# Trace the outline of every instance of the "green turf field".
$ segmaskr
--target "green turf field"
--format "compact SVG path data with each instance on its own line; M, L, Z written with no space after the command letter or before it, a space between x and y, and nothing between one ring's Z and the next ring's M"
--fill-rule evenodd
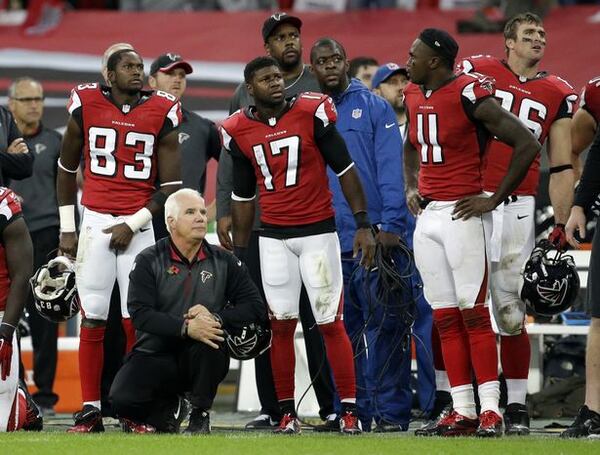
M600 440L561 440L554 436L534 436L526 438L504 438L489 440L470 438L443 439L439 438L418 438L406 435L364 435L351 437L334 434L315 435L308 432L298 436L277 436L266 433L216 432L209 436L188 437L180 435L128 435L115 432L98 435L71 435L60 432L38 433L20 433L0 434L0 455L31 454L116 454L122 455L156 453L171 455L187 454L210 455L230 454L241 455L275 454L288 455L292 454L337 455L362 454L368 455L393 454L427 455L434 454L471 454L486 455L499 454L503 455L520 454L550 455L559 454L600 454Z

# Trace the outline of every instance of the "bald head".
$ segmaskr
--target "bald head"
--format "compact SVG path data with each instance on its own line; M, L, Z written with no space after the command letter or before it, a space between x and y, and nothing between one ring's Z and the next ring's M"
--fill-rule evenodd
M315 60L316 56L319 49L324 47L329 48L340 53L346 60L346 51L344 47L335 39L326 37L327 38L322 38L316 41L313 45L311 49L310 58L312 64Z

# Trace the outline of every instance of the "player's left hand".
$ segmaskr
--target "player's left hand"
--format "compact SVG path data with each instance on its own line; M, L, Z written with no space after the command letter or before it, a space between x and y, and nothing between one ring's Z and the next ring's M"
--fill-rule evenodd
M10 374L13 349L12 344L13 335L15 328L3 322L0 326L0 380L5 381Z
M369 269L374 261L375 251L376 244L371 229L361 228L356 230L353 247L353 257L357 258L359 250L362 254L360 264Z
M188 319L192 319L200 315L201 316L212 317L212 313L204 306L200 304L198 304L189 308L185 315L184 314L184 318Z
M565 225L563 224L557 223L551 233L549 234L548 239L552 245L560 251L564 251L569 244L565 230Z
M111 240L110 238L109 248L118 251L124 251L129 245L132 239L134 234L130 227L124 222L119 223L103 229L103 233L107 234L111 234Z
M488 196L473 196L461 199L455 205L452 215L454 220L461 219L467 220L472 217L476 217L481 215L484 213L489 212L495 209L496 205L492 198Z
M399 246L400 244L400 237L393 233L383 231L379 231L375 237L376 243L380 245L383 249L384 254L388 254L389 250Z

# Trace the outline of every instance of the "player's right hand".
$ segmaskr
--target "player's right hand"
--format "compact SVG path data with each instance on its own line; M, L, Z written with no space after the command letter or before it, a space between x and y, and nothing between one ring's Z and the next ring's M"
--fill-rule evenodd
M232 226L232 219L230 215L221 217L217 221L217 233L219 241L221 246L233 252L233 244L232 239L230 234Z
M199 315L188 321L187 336L195 340L202 342L215 349L219 349L219 345L215 343L224 342L223 331L221 325L212 315L208 317L203 315Z
M188 319L192 319L199 315L202 315L208 317L212 317L212 315L210 311L204 306L200 304L198 304L189 308L187 312L185 313L184 318Z
M575 231L578 231L579 239L584 239L586 235L586 222L587 222L585 213L582 207L576 206L572 206L569 218L565 226L566 237L569 244L575 248L580 248L580 243L575 237Z
M356 230L353 247L353 258L357 257L359 250L362 254L360 264L369 270L372 265L374 260L376 247L376 243L371 229L361 228Z
M5 381L9 375L10 377L13 350L12 343L13 335L15 328L8 324L4 323L0 325L0 380Z
M77 254L77 250L78 238L76 232L61 232L59 236L59 246L58 248L62 255L75 259Z
M130 243L132 239L134 234L130 227L124 222L119 223L103 229L102 232L106 234L111 234L111 238L109 244L109 248L118 251L122 251L126 250Z
M13 154L17 154L28 153L29 151L28 147L23 138L17 138L10 144L7 150L8 153Z
M418 216L422 211L421 206L422 198L418 192L416 188L410 188L406 190L406 199L409 210L414 216Z

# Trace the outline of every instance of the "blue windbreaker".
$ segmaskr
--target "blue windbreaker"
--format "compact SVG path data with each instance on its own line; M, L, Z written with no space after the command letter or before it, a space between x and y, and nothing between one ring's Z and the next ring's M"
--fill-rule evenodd
M369 219L372 223L380 225L381 230L399 235L405 239L406 234L408 210L404 191L402 149L402 140L395 114L392 107L387 101L371 92L358 79L352 79L351 83L342 94L332 97L338 113L337 128L344 139L359 175L367 198ZM330 187L332 191L336 225L341 245L341 252L352 251L356 225L351 211L345 199L337 176L328 168Z

